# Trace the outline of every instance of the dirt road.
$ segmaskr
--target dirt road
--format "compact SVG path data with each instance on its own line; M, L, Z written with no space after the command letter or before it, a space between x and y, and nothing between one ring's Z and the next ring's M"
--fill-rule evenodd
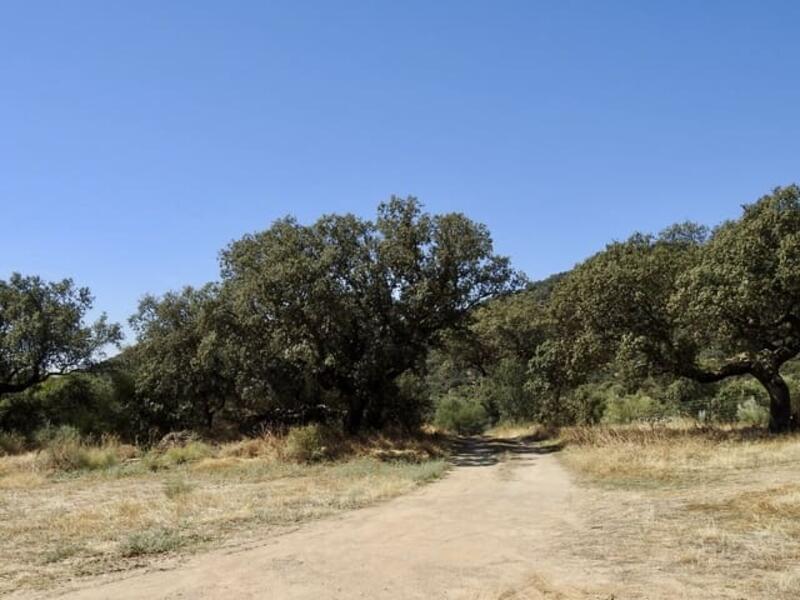
M455 466L445 479L411 494L386 503L305 525L292 532L268 538L259 546L194 556L176 569L134 575L118 581L83 582L84 587L55 597L81 599L238 599L253 598L282 600L425 599L518 599L613 598L609 583L564 548L582 523L574 499L582 491L574 485L554 455L534 445L520 442L481 439L466 442L454 459Z

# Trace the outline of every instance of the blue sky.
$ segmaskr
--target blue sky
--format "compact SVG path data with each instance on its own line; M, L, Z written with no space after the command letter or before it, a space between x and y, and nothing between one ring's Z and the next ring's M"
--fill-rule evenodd
M217 252L231 240L289 213L309 222L322 213L349 211L370 217L377 203L391 194L418 196L431 211L462 211L490 226L498 250L535 279L568 268L615 238L689 219L711 224L738 214L739 206L782 184L800 180L800 64L800 3L772 1L458 1L268 2L4 0L0 8L0 279L16 270L56 278L69 276L94 290L98 307L122 322L134 311L139 297L217 278Z

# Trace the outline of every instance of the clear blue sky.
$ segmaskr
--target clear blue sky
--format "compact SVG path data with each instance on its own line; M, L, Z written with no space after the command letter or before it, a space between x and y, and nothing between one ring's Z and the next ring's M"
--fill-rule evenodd
M55 278L70 276L94 290L98 306L117 320L127 320L141 295L217 278L217 252L230 241L290 212L307 222L326 212L352 211L368 217L388 194L418 195L431 211L460 210L491 226L497 248L534 279L568 268L613 239L687 219L714 224L777 185L800 180L800 2L790 1L427 1L71 1L4 0L0 8L0 279L15 270Z

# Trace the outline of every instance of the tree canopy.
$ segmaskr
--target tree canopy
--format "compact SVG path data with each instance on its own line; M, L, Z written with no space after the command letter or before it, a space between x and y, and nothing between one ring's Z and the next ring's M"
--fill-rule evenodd
M235 318L241 346L249 349L241 355L247 372L256 374L266 362L288 361L310 376L316 386L338 397L345 404L347 429L355 431L366 421L376 427L391 418L397 395L396 381L404 372L421 370L429 348L436 345L446 330L463 325L473 309L485 300L517 288L522 278L510 268L508 259L494 254L489 230L460 214L428 215L415 198L393 198L378 207L378 218L373 222L350 215L329 215L306 227L289 218L276 222L269 230L234 241L223 253L223 294Z
M87 370L103 357L103 347L120 342L121 330L103 316L88 325L92 294L69 280L50 282L15 274L0 283L0 391L6 423L32 425L48 421L48 409L64 423L78 394L92 394L95 404L110 401L123 420L138 434L188 428L211 431L220 422L249 432L263 425L338 420L351 432L388 425L415 426L427 419L468 420L465 430L500 420L539 420L562 424L669 414L711 415L715 419L733 419L742 405L762 420L768 402L770 430L780 432L796 426L789 390L800 382L800 275L800 188L788 185L744 207L741 216L711 230L693 223L677 223L657 235L638 233L623 241L614 242L570 271L531 284L495 251L488 229L459 213L429 215L415 198L392 198L378 206L376 219L330 214L308 225L286 216L266 229L235 240L222 250L219 282L143 298L131 322L137 342L121 354L97 385L83 379L21 393L55 375ZM85 429L97 429L99 423L84 419Z
M170 292L159 298L149 295L140 300L138 312L131 318L131 324L138 336L138 343L132 350L136 389L144 416L150 423L164 430L189 425L193 427L211 427L215 417L235 395L233 369L222 323L217 286L209 284L199 289L188 287L179 292Z
M37 276L23 276L15 272L7 281L0 279L0 394L21 392L55 375L62 375L76 370L87 369L103 356L103 348L110 344L118 344L122 338L119 325L109 323L103 314L92 324L86 324L85 319L93 304L93 298L88 288L75 286L71 279L47 283Z
M376 427L392 422L409 425L422 419L421 406L401 391L400 377L424 371L428 351L439 344L444 332L465 327L474 309L486 300L519 288L523 278L511 268L508 259L494 254L489 230L460 214L429 215L414 198L393 198L379 206L377 220L370 221L351 215L327 215L308 226L289 218L278 220L267 230L246 236L230 244L221 254L222 274L220 285L145 298L132 322L138 334L139 374L137 388L150 409L173 415L203 414L210 426L214 413L226 406L249 416L285 409L296 414L321 409L342 415L347 430L356 431L365 425Z
M554 294L552 307L558 326L560 340L567 345L566 362L577 378L619 358L634 362L643 370L666 372L707 383L738 375L753 375L770 395L770 430L783 431L792 426L789 391L779 371L782 365L800 352L800 188L793 186L778 189L745 208L741 219L724 223L708 236L702 227L688 224L673 227L658 236L635 235L626 242L614 243L573 270Z

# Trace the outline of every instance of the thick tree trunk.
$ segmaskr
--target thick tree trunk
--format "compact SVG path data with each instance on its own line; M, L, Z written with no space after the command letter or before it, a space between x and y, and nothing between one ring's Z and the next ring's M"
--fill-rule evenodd
M0 382L0 396L5 394L18 393L24 391L39 382L36 380L20 384L4 383Z
M355 434L359 432L363 426L366 403L362 397L356 397L351 399L344 421L344 428L347 433L351 434Z
M781 433L789 431L793 427L793 423L791 409L790 392L788 387L781 374L772 374L756 375L756 377L768 392L770 400L770 411L769 430L773 433Z

